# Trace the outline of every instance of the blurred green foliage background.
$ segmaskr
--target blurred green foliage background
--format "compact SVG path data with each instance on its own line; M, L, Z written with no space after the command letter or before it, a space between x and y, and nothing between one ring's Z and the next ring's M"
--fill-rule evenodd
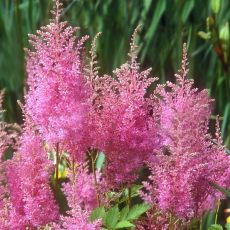
M214 113L222 116L222 131L226 144L230 145L230 85L229 62L229 27L228 23L230 16L230 2L225 0L122 0L63 0L64 6L63 19L68 20L70 24L81 27L80 35L88 34L92 37L101 30L102 34L98 42L98 57L101 68L101 73L109 73L125 61L129 47L130 36L137 25L142 24L142 30L139 36L140 51L139 56L143 68L149 67L153 68L152 74L159 77L161 82L174 79L174 73L180 66L182 43L187 42L188 46L190 66L190 77L194 78L196 86L209 89L212 97L216 99ZM50 10L52 6L52 0L0 0L0 88L6 88L5 107L7 111L6 120L21 122L21 112L16 99L23 100L23 92L26 78L25 67L25 56L23 48L28 46L28 33L34 33L39 27L48 23L50 16Z
M174 80L174 74L180 66L182 49L182 43L187 42L189 55L190 67L189 76L195 80L195 85L201 89L208 88L211 96L216 99L214 107L213 114L220 114L221 118L222 132L226 145L230 147L230 68L229 64L230 44L229 26L230 12L230 1L226 0L103 0L63 0L65 9L62 16L66 20L72 25L81 27L80 35L90 35L92 39L99 30L103 34L98 41L98 56L101 74L108 73L126 61L131 35L137 25L142 24L142 29L137 40L140 45L139 57L143 68L152 67L152 76L159 76L159 82L163 83L167 80ZM4 106L7 111L5 115L7 121L22 122L21 110L17 104L17 100L23 101L23 94L26 76L25 67L25 54L23 48L28 46L28 33L35 33L39 27L48 23L50 16L50 10L52 6L52 0L0 0L0 89L6 88L5 102ZM203 224L209 226L213 221L215 213L208 215ZM86 45L90 47L90 41Z

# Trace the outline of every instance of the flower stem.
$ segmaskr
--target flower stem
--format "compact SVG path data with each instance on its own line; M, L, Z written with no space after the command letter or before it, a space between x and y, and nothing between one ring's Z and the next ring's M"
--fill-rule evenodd
M199 230L202 230L203 220L201 216L200 221L200 223Z
M169 217L169 230L172 230L172 214L170 212Z
M128 186L128 206L130 209L131 205L131 188L132 187Z
M98 189L98 186L96 174L95 164L98 156L98 152L96 152L96 155L94 159L93 154L92 151L90 154L92 166L93 175L94 179L94 183L96 191L97 204L99 208L101 204L100 197Z
M59 184L58 185L59 170L60 157L59 148L59 144L57 144L56 147L56 158L55 173L55 190L56 196L58 196Z
M218 200L217 205L217 207L215 217L215 224L217 224L218 216L218 214L220 206L220 200Z

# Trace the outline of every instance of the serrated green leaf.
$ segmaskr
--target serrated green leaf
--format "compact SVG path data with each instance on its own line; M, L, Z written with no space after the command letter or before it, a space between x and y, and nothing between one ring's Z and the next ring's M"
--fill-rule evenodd
M120 220L126 220L127 216L129 212L129 206L128 205L126 206L121 210L120 215Z
M132 198L137 196L139 195L138 191L142 188L143 188L143 185L133 185L131 188L131 196ZM123 196L119 201L119 203L122 203L128 200L128 189L126 188L123 192Z
M130 210L127 217L127 220L133 220L137 219L144 213L149 209L150 209L150 206L146 204L142 203L144 204L138 204L133 206Z
M118 210L118 205L115 206L110 209L109 210L106 214L105 221L106 227L108 227L114 229L120 217L119 208Z
M104 220L106 213L104 207L99 207L95 209L91 212L90 219L92 221L99 219L100 219Z
M116 226L115 225L115 229L126 228L131 227L135 227L135 225L134 225L128 221L124 220L123 220L119 222L118 222Z
M212 225L207 229L210 230L223 230L223 227L221 225L215 224L213 225Z
M134 195L139 194L138 192L142 187L143 189L143 185L133 185L131 188L131 196L136 196Z

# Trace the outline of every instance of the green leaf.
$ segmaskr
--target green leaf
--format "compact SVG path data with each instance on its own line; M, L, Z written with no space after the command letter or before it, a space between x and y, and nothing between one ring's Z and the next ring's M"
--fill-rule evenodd
M156 30L159 24L161 18L166 9L166 0L159 0L161 1L157 1L157 4L155 8L154 14L151 21L150 25L148 29L148 31L145 36L145 39L146 43L144 49L143 47L142 55L141 59L143 59L149 49L149 47L151 43L153 38L154 38Z
M134 225L128 221L124 220L123 220L119 222L118 222L116 226L115 225L115 229L126 228L131 227L135 227L135 225Z
M120 217L119 208L118 210L118 205L115 206L110 209L109 210L106 214L105 223L107 228L108 227L114 229Z
M121 210L120 215L120 220L126 220L127 216L129 212L129 206L128 205L126 206Z
M133 185L131 188L131 196L132 198L138 196L139 194L138 190L139 191L142 187L143 189L143 185ZM128 189L126 188L123 192L123 196L119 201L119 203L122 203L128 200Z
M106 212L105 211L104 207L99 207L95 209L91 212L90 219L92 221L99 219L100 219L104 220Z
M152 1L153 0L144 0L143 3L143 9L141 14L142 18L146 17L146 16L148 12L151 8L150 9Z
M230 103L227 103L225 106L223 120L221 130L222 135L225 136L227 128L228 122L230 119Z
M137 219L144 213L149 209L150 209L150 206L146 204L142 203L144 204L139 204L135 205L131 208L129 214L128 212L127 220L133 220Z
M143 185L133 185L131 188L131 195L132 197L140 194L138 192L142 187L143 189Z
M221 225L215 224L213 225L212 225L207 229L210 230L223 230L223 227Z
M188 18L188 17L192 10L194 6L194 2L195 4L194 0L189 0L191 1L185 1L185 4L183 8L182 15L182 22L185 23Z
M160 0L162 1L157 1L157 3L154 13L149 29L146 35L146 38L149 38L154 36L156 30L158 25L159 25L159 22L166 8L166 0Z
M212 11L216 14L219 12L221 3L221 0L211 0L211 7Z

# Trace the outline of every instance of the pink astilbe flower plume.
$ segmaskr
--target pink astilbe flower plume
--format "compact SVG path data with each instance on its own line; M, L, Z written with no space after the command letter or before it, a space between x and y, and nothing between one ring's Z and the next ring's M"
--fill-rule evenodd
M8 191L6 183L5 166L5 162L0 162L0 229L7 229L9 220L9 206L8 195Z
M3 121L2 118L4 111L2 108L3 99L4 93L4 91L1 91L0 94L0 229L9 229L9 221L10 223L9 211L10 203L8 199L9 195L9 187L7 184L7 172L8 162L3 161L3 157L5 152L9 147L10 146L14 148L16 147L18 134L19 134L20 128L18 125L14 124L9 124ZM17 187L17 185L14 186Z
M9 161L7 162L6 175L8 188L9 198L9 215L8 228L11 230L15 229L24 230L28 224L27 220L26 219L24 208L23 193L21 187L20 174L19 170L20 156L16 153L13 158Z
M220 145L220 134L217 135L218 145L213 143L212 139L208 134L208 122L211 115L211 107L212 101L208 96L208 92L205 90L199 92L195 87L194 89L192 80L187 79L188 70L187 67L186 47L184 44L184 50L181 70L176 74L177 84L167 82L168 92L165 87L159 86L156 91L160 96L159 106L160 108L160 114L161 134L164 146L157 156L158 160L158 164L149 164L152 171L150 182L145 184L146 189L151 192L144 198L148 201L158 205L160 209L173 215L181 219L190 219L194 217L198 217L208 210L214 207L218 199L223 198L222 194L213 188L212 183L225 187L229 187L230 183L229 177L230 161L223 148L218 146Z
M53 170L52 162L48 160L48 156L44 148L40 137L26 121L26 126L20 139L20 146L17 152L13 158L7 162L7 177L10 207L9 223L10 229L24 229L27 227L32 228L42 226L51 222L58 220L59 214L59 210L50 187L50 177Z
M77 168L73 165L74 169L68 171L69 182L64 184L63 190L65 195L67 199L68 205L70 209L65 216L61 216L59 225L55 225L55 229L59 230L60 229L64 229L73 230L77 229L82 230L99 230L101 225L101 221L95 221L92 223L89 222L89 212L93 210L93 209L97 207L97 196L94 181L93 175L89 173L86 166L80 166ZM102 189L102 183L98 181L98 185ZM100 188L100 193L102 191Z
M92 133L94 136L94 143L95 147L105 152L107 161L106 165L107 169L106 174L111 185L119 186L119 185L130 182L136 178L138 170L149 157L153 155L154 150L158 147L157 129L154 117L154 106L152 102L146 98L146 89L156 80L153 78L149 78L150 69L141 72L138 64L136 60L136 46L134 41L138 28L137 28L132 38L130 55L131 59L130 62L123 65L118 69L114 71L115 77L107 76L94 78L93 86L95 94L93 98L94 106L94 110L91 116L96 122L92 121L93 126ZM150 108L153 108L153 114L151 114Z
M68 151L75 156L75 159L80 161L84 157L83 152L86 148L83 143L83 135L85 131L87 114L89 108L88 104L89 90L84 79L83 69L81 57L81 50L85 41L88 37L86 36L76 41L75 33L77 29L67 25L67 22L60 22L60 18L62 10L62 4L55 0L56 6L53 12L54 18L49 25L43 27L37 31L37 35L30 35L30 43L33 47L28 51L27 63L28 83L29 89L26 98L26 112L33 120L44 140L53 148L58 143L62 151Z
M99 221L95 221L92 223L89 222L89 213L86 211L81 210L80 206L78 207L76 206L75 208L71 209L72 210L68 212L68 216L61 216L60 220L60 224L55 224L54 227L55 230L100 230L101 228L101 222Z
M167 230L169 229L169 225L167 217L164 213L159 212L159 210L149 210L144 217L137 221L136 225L136 229L139 230ZM173 227L176 229L176 226Z
M50 185L50 178L53 171L53 166L52 162L48 159L48 155L44 148L43 144L39 135L34 132L31 128L25 128L23 135L21 139L21 145L19 149L20 157L19 173L21 182L21 188L23 196L24 207L24 211L26 216L27 221L34 227L41 226L57 220L59 215L59 211L52 191Z
M90 211L95 208L97 207L97 192L95 184L94 177L93 173L90 173L87 167L88 166L79 166L73 170L69 170L68 175L68 177L70 181L64 185L63 190L66 195L69 207L73 207L77 204L84 210ZM101 196L102 194L105 186L105 182L101 179L99 174L97 172L97 186Z

